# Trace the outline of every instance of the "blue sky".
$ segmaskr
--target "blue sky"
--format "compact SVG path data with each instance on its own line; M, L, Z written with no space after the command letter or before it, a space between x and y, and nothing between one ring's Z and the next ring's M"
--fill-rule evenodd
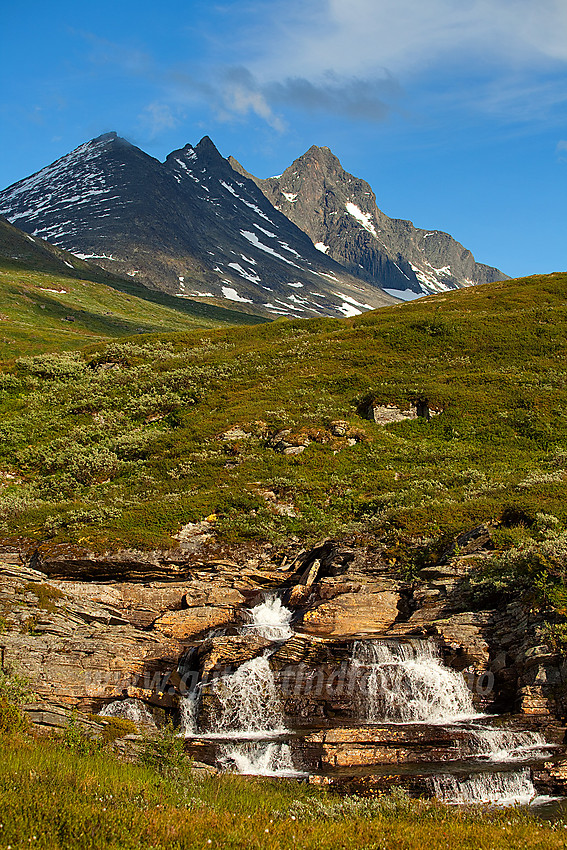
M6 4L0 15L0 43L3 77L0 93L0 187L4 187L50 163L89 138L113 129L158 158L208 133L224 156L234 155L249 171L263 177L278 173L313 144L329 146L348 170L372 184L380 208L389 215L412 220L416 226L449 231L479 259L514 276L567 269L567 0L353 0L184 0L171 0L166 4L127 0L84 2L30 0L25 4Z

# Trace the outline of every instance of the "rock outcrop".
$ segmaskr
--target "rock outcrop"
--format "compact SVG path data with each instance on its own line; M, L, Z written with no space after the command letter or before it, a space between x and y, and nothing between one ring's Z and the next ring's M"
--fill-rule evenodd
M0 651L2 667L26 674L45 711L64 707L92 711L115 699L130 696L173 712L186 687L184 674L206 678L221 670L233 670L269 647L265 639L245 630L249 608L275 587L294 613L294 634L273 651L270 659L288 718L301 725L313 721L355 720L352 692L340 685L358 638L435 639L446 663L465 674L479 708L516 713L545 724L567 715L567 664L544 640L542 614L518 598L494 608L479 607L469 588L469 578L491 554L494 547L489 527L482 526L458 538L437 561L422 569L417 580L402 581L388 546L379 540L363 547L325 540L308 551L293 543L285 554L268 545L223 551L210 545L208 532L198 545L188 544L173 552L103 554L21 550L27 566L5 553L0 570Z

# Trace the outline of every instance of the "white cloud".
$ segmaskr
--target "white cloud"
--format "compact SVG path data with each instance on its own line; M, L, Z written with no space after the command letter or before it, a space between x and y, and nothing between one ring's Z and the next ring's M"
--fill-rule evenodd
M157 136L162 132L177 127L180 122L179 118L174 115L168 103L154 102L147 106L139 116L142 123L147 127L151 137Z
M560 162L567 162L567 140L560 140L557 144L556 149L556 153Z
M291 106L311 112L322 111L352 119L382 121L399 108L399 97L405 92L421 92L421 108L428 113L437 106L474 114L482 111L500 121L531 121L544 119L565 102L565 64L567 60L567 0L473 0L340 0L257 0L249 4L242 24L243 30L254 19L249 42L242 35L238 44L247 73L225 103L228 113L243 115L251 111L281 129L274 110Z
M341 76L365 76L385 68L395 75L421 72L443 61L461 62L474 57L480 62L522 66L567 60L567 4L561 0L468 0L348 0L288 0L284 3L272 0L264 42L264 54L251 65L260 78L298 76L313 80L330 67Z
M218 111L220 117L226 117L231 114L235 114L241 117L246 117L250 112L263 119L274 129L281 132L286 128L281 118L274 113L268 103L265 96L248 70L242 67L227 69L220 85L220 94L222 106ZM227 114L222 115L225 109Z

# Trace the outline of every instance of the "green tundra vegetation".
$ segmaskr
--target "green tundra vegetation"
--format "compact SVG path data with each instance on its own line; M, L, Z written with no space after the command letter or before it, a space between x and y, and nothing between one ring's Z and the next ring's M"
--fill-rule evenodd
M77 270L65 275L57 268L52 270L49 255L44 262L36 262L32 265L0 257L0 359L6 360L19 355L55 351L74 350L82 346L134 334L185 330L197 327L207 328L245 323L254 324L266 320L235 311L147 290L139 285L87 269L84 279L75 277ZM0 256L2 251L2 231L0 227Z
M135 764L116 759L109 747L92 743L70 728L59 740L22 731L0 734L0 747L10 756L0 761L0 842L2 847L91 850L118 848L222 848L311 848L318 850L355 847L364 850L411 850L451 848L455 850L507 850L511 847L550 850L565 847L565 822L546 823L520 810L495 811L483 807L453 808L429 801L413 800L398 791L386 796L339 796L297 781L256 779L229 775L194 775L183 758L160 762L159 771L148 757L148 749L160 745L150 742Z
M309 542L325 535L415 535L433 540L508 515L510 546L532 529L560 535L567 519L566 273L474 287L345 319L280 320L255 326L201 329L101 342L72 351L22 356L4 365L0 378L0 531L5 536L96 547L173 545L172 537L183 525L215 514L217 534L227 541L264 540L280 541L295 536ZM422 398L441 414L382 426L361 416L369 400L403 407ZM282 454L280 440L305 450L297 454Z

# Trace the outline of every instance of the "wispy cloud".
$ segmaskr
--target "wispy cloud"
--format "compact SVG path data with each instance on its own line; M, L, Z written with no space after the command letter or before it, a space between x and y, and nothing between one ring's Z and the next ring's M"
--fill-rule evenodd
M146 127L151 138L155 138L165 131L179 126L182 116L178 115L174 115L172 109L169 104L155 101L145 107L139 117L141 124Z
M355 0L272 0L270 12L265 21L264 53L254 64L256 72L286 77L293 68L296 75L311 79L331 67L339 74L347 76L366 76L385 66L395 76L421 72L448 61L459 64L472 61L497 65L536 66L554 61L567 61L567 5L561 0L485 0Z
M556 148L556 152L559 162L567 162L567 140L560 140L557 144Z
M406 91L414 109L450 108L472 116L481 112L499 121L536 121L563 107L567 64L567 2L561 0L448 0L283 0L249 0L235 8L213 8L211 20L218 26L214 52L200 56L199 63L167 67L145 53L87 35L93 63L119 65L125 74L145 77L152 87L142 119L153 134L174 127L180 108L192 104L221 121L244 122L258 119L280 134L291 124L290 110L326 114L358 121L381 122L400 110ZM224 66L219 58L218 43L230 35L230 53Z

